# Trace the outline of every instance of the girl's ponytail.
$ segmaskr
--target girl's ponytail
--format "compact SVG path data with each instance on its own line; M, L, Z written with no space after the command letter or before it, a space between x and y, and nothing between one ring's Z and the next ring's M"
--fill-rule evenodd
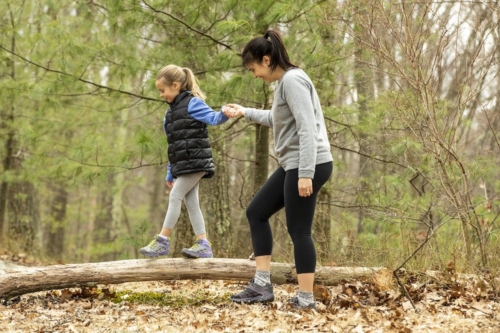
M203 100L205 100L206 96L202 90L200 88L197 83L197 81L192 71L188 68L184 67L182 70L185 74L186 78L184 87L183 88L188 90L191 91L192 95L199 98Z
M205 95L198 85L195 77L192 71L188 68L182 68L176 65L171 64L164 67L158 72L156 80L163 80L164 83L169 86L176 82L180 84L181 91L188 90L192 93L192 95L201 99L205 100L206 96Z

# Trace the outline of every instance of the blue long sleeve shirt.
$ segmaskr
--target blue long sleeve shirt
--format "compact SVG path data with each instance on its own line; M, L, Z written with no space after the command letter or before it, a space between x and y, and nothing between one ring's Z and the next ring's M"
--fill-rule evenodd
M214 126L226 122L229 118L222 113L222 109L218 112L212 109L201 99L197 97L193 97L189 102L188 107L188 113L195 119L208 125ZM169 162L167 169L167 173L166 180L171 182L175 180L174 179L171 173L171 166ZM165 129L166 132L166 126Z

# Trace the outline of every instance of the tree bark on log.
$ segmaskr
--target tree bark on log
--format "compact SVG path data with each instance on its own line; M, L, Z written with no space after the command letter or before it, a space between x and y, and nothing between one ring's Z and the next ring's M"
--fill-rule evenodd
M169 258L165 259L129 260L107 262L59 265L40 267L32 267L7 271L5 274L0 274L0 298L5 300L28 293L48 290L78 287L89 287L101 284L118 284L128 282L193 279L228 280L244 280L252 278L255 273L255 262L247 259L198 259ZM382 268L346 267L318 267L316 271L316 283L327 285L335 285L343 280L368 277ZM296 283L297 279L294 265L283 263L271 263L271 279L274 284Z

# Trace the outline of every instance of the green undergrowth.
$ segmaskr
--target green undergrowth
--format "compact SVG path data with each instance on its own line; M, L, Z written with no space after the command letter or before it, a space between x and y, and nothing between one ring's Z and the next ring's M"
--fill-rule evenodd
M168 306L174 308L181 308L187 306L215 305L223 303L229 302L230 293L226 293L221 295L206 291L200 290L186 294L175 294L168 292L164 293L156 292L134 292L125 290L114 293L113 297L110 300L115 303L129 302L127 303L160 306Z

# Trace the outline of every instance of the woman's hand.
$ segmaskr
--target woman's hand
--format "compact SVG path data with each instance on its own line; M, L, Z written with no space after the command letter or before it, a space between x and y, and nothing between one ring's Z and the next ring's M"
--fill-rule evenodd
M311 195L312 195L313 191L312 184L312 179L310 178L299 178L298 185L299 195L303 197L307 197Z
M174 184L174 181L166 181L166 185L170 188L172 188Z
M243 106L236 104L227 104L223 107L222 111L227 117L232 118L240 116L244 116L245 112L245 108Z

